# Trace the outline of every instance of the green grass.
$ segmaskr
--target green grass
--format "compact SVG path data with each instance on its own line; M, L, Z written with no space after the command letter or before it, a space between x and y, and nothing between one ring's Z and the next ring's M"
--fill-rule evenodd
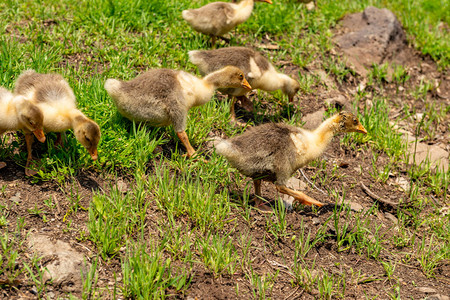
M339 183L350 176L329 158L318 159L310 165L314 170L310 178L317 187L327 191L327 197L344 205L335 207L322 224L315 226L303 214L298 224L292 224L291 216L277 200L274 215L257 217L248 204L252 196L251 183L208 146L212 133L230 137L245 131L229 125L229 101L221 101L215 96L210 103L190 111L187 132L192 144L208 162L183 158L185 150L171 127L159 128L135 124L120 116L103 87L106 78L130 79L150 68L175 68L197 73L195 66L188 61L188 50L208 48L208 38L195 33L181 18L181 10L197 7L210 1L150 1L104 0L84 1L62 0L38 1L25 0L0 2L0 85L10 89L21 72L31 67L39 72L59 72L67 79L74 91L81 110L100 125L102 132L98 161L94 162L69 130L64 149L54 148L55 134L48 134L46 144L35 143L41 170L31 181L37 184L47 181L56 182L66 196L61 231L65 234L74 233L79 241L93 243L93 259L91 267L83 277L82 299L123 297L135 299L185 297L193 279L201 272L210 273L214 280L235 279L236 297L271 298L276 291L279 278L288 274L291 286L321 299L345 298L351 285L388 280L390 297L399 298L403 291L397 283L399 263L414 266L430 279L438 277L439 266L450 259L449 215L442 214L441 208L448 204L449 172L433 171L429 163L413 168L406 168L406 147L389 116L394 107L383 93L389 80L388 65L374 65L369 75L366 89L351 96L357 115L369 134L350 134L342 137L340 147L373 165L369 170L354 171L388 190L392 174L405 176L412 185L400 200L410 205L394 212L399 223L385 229L377 218L383 212L377 203L358 214L346 206L357 183L344 186ZM356 74L346 67L341 57L332 55L332 29L345 14L360 11L368 5L390 8L402 22L411 45L435 60L441 70L447 70L450 62L449 3L441 0L349 1L319 1L315 10L309 11L298 1L276 1L271 5L256 3L252 17L231 33L231 45L257 46L263 38L280 47L277 51L261 50L277 64L281 61L291 62L299 67L300 105L303 97L313 97L322 102L322 90L330 92L351 85L348 79ZM25 238L24 221L9 212L19 204L7 201L9 188L6 183L0 189L0 268L1 289L8 288L19 278L25 278L44 298L48 287L43 282L39 258L29 258L21 252ZM418 134L431 141L438 135L437 126L448 124L449 106L427 101L434 89L433 82L423 80L416 86L410 86L411 74L401 65L393 67L392 81L396 86L398 95L408 97L425 104L423 111L407 105L400 107L407 121L413 122L417 112L424 113ZM255 125L268 121L302 124L302 113L279 93L258 92L250 124ZM325 245L337 256L351 253L378 266L383 274L367 276L351 268L337 271L320 263L314 256ZM1 137L0 159L23 166L26 160L20 133ZM112 183L94 192L92 199L87 199L72 181L86 171L110 178ZM25 211L39 224L47 224L57 205L51 197ZM99 269L118 261L116 270L121 279L115 282L113 292L99 288ZM255 259L255 253L278 259L284 265L265 271ZM328 87L312 69L320 69L336 82L337 87ZM117 177L130 180L128 191L122 191L114 182ZM81 229L72 225L79 220L86 220ZM400 94L399 85L407 91Z

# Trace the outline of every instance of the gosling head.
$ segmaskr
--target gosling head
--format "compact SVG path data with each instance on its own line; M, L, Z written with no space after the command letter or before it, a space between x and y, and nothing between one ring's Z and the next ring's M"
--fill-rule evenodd
M338 132L357 132L365 134L367 134L367 131L359 121L356 116L352 113L343 111L336 115L335 122L339 123L338 124Z
M45 136L43 130L43 126L44 116L40 108L35 105L29 101L23 99L19 107L19 111L18 116L20 124L27 130L33 133L40 142L45 142Z
M236 67L232 66L227 66L219 70L208 75L206 79L214 84L218 88L243 88L248 90L252 89L245 77L243 71Z
M87 149L93 160L97 160L98 156L97 146L100 140L101 135L99 126L95 122L91 120L86 118L82 122L78 123L74 130L74 134L77 140Z

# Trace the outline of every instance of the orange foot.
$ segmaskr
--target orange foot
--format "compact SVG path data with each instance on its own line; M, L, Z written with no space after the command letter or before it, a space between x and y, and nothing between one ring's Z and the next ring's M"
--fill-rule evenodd
M38 172L27 167L26 166L25 171L26 176L35 176Z
M255 203L254 207L260 212L263 213L272 213L274 212L272 208L273 207L271 207L264 203L261 199L257 198L255 199Z

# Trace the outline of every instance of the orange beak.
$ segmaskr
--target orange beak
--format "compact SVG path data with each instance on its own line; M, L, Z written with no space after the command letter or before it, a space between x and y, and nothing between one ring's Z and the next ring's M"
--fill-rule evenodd
M363 134L367 134L367 130L362 126L364 125L359 124L356 129L356 132L363 133Z
M33 133L39 141L43 143L46 139L44 133L42 129L37 129L33 131Z
M264 0L262 1L270 4L272 4L272 1L270 0Z
M246 79L244 78L242 82L242 87L246 89L251 90L252 88Z
M98 159L98 152L96 148L92 148L88 150L89 152L89 153L94 161Z

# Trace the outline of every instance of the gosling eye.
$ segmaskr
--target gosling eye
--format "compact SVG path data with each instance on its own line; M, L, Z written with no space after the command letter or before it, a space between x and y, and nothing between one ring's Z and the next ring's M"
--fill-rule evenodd
M239 74L239 78L241 81L244 77L243 74Z
M358 124L358 120L356 119L353 120L354 125L357 125Z

